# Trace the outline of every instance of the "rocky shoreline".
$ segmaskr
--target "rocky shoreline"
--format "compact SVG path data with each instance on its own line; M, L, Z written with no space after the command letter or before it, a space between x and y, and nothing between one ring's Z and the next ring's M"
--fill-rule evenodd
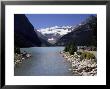
M19 54L15 53L14 56L14 65L24 62L22 61L28 59L32 56L31 55L30 53L21 53Z
M73 75L76 76L96 76L97 74L97 62L96 58L94 59L81 59L81 55L78 55L76 51L74 54L75 55L70 55L69 52L65 52L64 51L60 52L63 56L65 60L69 62L71 65L71 69L68 70L72 71Z

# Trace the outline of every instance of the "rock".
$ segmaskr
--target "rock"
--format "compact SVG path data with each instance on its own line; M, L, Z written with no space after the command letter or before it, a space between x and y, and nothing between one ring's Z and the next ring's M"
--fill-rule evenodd
M96 67L96 64L95 63L90 66L92 67Z
M91 64L86 65L89 67L91 67Z
M67 70L71 71L73 69L70 68Z
M86 72L82 72L83 76L88 76L91 75Z
M95 76L97 73L97 65L95 61L92 60L94 59L87 60L89 59L82 59L81 61L80 55L78 55L75 53L74 55L70 55L68 52L64 52L66 53L63 53L64 58L71 63L71 68L67 70L69 70L72 71L74 76Z
M20 60L16 60L16 62L20 62Z
M26 54L26 57L29 57L27 58L31 57L31 54Z
M22 60L26 59L24 58L23 56Z

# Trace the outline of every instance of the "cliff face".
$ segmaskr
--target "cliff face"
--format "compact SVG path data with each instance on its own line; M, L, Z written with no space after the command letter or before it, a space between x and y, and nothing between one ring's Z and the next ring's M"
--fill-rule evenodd
M30 22L29 21L27 17L23 14L15 14L14 17L14 42L15 46L20 47L30 47L37 46L41 46L41 42L38 37L34 30L34 28Z

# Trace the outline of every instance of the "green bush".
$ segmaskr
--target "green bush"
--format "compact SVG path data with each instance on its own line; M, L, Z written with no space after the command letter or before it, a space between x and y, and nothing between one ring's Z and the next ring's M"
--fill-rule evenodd
M86 53L85 52L81 54L81 58L84 59L86 59Z
M87 59L95 59L95 58L94 54L88 52L87 55Z
M77 52L77 55L81 55L83 53L81 52Z
M93 54L89 52L85 52L81 54L81 58L86 59L95 59L95 58L94 54Z
M14 47L14 53L16 53L20 54L20 48L16 47Z

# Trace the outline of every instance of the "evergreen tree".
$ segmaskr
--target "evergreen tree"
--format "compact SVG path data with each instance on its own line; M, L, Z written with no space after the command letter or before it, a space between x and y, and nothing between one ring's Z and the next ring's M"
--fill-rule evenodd
M70 42L66 45L66 46L64 50L65 52L69 52L71 54L75 54L73 53L77 51L77 46L76 46L74 41Z
M14 47L14 53L16 53L20 54L20 48L18 47Z
M72 43L68 43L65 48L64 51L67 52L69 51L71 44Z
M77 51L77 47L74 42L71 42L71 47L70 45L69 52L71 54L75 54L73 53Z

